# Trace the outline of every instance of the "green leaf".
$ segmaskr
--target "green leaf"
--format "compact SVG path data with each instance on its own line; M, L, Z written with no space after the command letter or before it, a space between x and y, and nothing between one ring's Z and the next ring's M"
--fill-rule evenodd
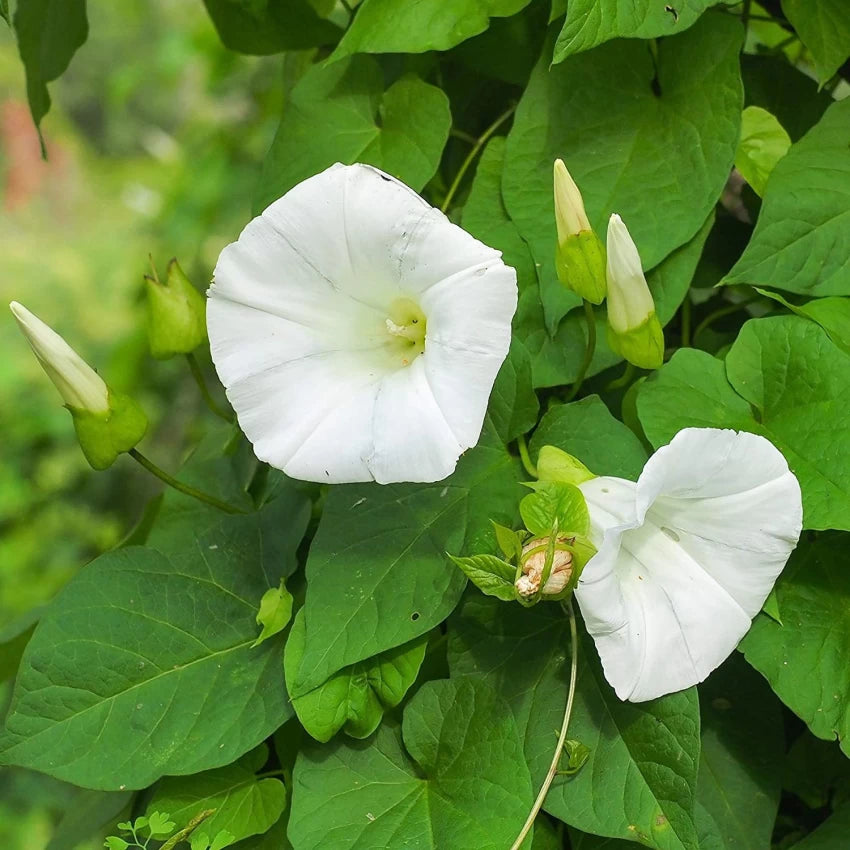
M169 820L170 815L159 811L153 811L148 817L148 825L147 827L149 835L153 838L164 838L170 836L177 826L176 822Z
M252 648L258 646L270 637L282 631L290 621L292 614L293 598L285 586L283 578L278 588L271 588L264 593L261 599L259 610L256 619L257 624L262 626L261 633L252 645Z
M276 778L258 779L255 774L262 768L268 757L268 749L262 745L230 765L184 777L167 777L159 782L148 805L149 812L159 809L167 810L179 829L185 829L193 818L203 811L215 808L215 813L201 823L191 835L199 840L205 835L208 843L225 830L232 835L228 843L266 832L280 817L286 805L286 790L282 781ZM154 815L149 815L152 825Z
M799 316L810 319L818 324L826 331L834 344L850 355L850 298L843 298L838 296L814 299L802 305L793 304L779 294L756 287L757 292L781 304Z
M506 210L528 243L539 270L548 332L577 300L558 284L554 266L555 225L552 186L552 162L562 156L582 192L590 220L597 232L604 235L611 212L621 214L638 246L645 269L650 269L694 237L706 221L726 182L737 144L743 95L738 60L743 30L730 16L710 15L682 35L664 39L658 46L658 95L653 91L654 65L646 43L629 41L606 45L549 69L546 48L519 105L507 144L502 188ZM539 348L524 339L533 356Z
M448 99L442 91L412 75L403 76L385 91L382 70L372 57L359 56L329 65L314 65L301 79L292 91L270 150L264 163L262 178L255 201L255 209L261 210L299 182L338 162L346 163L363 162L376 166L400 179L416 191L420 190L436 172L451 125Z
M847 843L847 836L850 829L850 805L844 805L833 814L808 836L793 845L793 850L844 850Z
M818 739L805 730L791 746L784 765L783 788L794 794L811 809L823 808L832 803L835 808L845 805L850 799L850 762L835 742Z
M445 552L476 553L496 548L490 519L513 525L521 491L519 467L487 423L479 445L462 457L453 476L434 484L342 485L331 490L312 546L306 568L308 586L305 604L306 640L299 678L290 684L290 696L299 697L326 681L334 672L418 637L443 621L457 603L467 580L450 561Z
M109 825L128 808L133 796L131 792L112 793L86 790L79 790L72 798L60 821L53 830L50 840L44 850L65 850L69 847L73 848L91 838L92 834L102 830Z
M696 799L696 823L700 838L699 850L763 850L771 845L771 838L778 808L785 746L781 707L773 697L766 683L749 668L742 657L735 653L699 687L701 718L701 748Z
M341 849L360 847L473 848L477 850L504 850L516 838L530 809L534 795L514 718L500 697L482 682L465 679L426 682L405 709L402 734L385 724L369 744L339 741L328 747L304 749L295 766L289 837L298 850Z
M539 409L539 402L533 388L532 363L528 351L519 339L514 336L508 355L498 374L490 397L489 412L495 427L501 439L507 444L533 428L537 421Z
M379 725L385 711L399 704L415 680L425 655L427 637L419 637L407 643L384 652L375 657L339 670L318 687L293 699L293 706L300 721L309 734L320 742L326 743L341 729L354 738L365 738L371 735ZM303 660L306 632L303 608L296 616L285 647L284 664L287 684L297 680Z
M540 481L533 484L535 492L524 497L520 504L520 514L527 529L537 536L549 536L557 522L559 535L573 533L584 536L588 533L590 521L585 499L577 486L563 482L549 481Z
M465 40L486 30L491 17L505 17L513 15L524 8L531 0L418 0L414 5L404 0L363 0L352 23L332 58L340 58L356 53L420 53L432 50L445 51Z
M279 667L282 642L278 636L252 649L256 634L256 599L281 580L281 570L288 568L289 533L300 539L299 515L286 498L275 500L259 513L232 517L181 496L161 517L147 547L128 547L105 554L78 572L45 613L25 653L0 745L3 762L29 767L83 786L105 790L146 787L162 775L192 773L228 763L264 739L291 714Z
M604 679L590 636L580 630L577 693L568 735L590 749L588 763L573 777L557 777L544 805L547 812L577 828L603 835L638 840L660 850L696 850L697 842L692 816L699 752L699 711L696 688L639 705L620 702ZM569 640L568 620L557 606L538 605L531 609L502 605L483 597L470 595L449 622L449 662L452 676L481 676L509 703L518 726L535 788L543 780L553 755L567 697Z
M684 427L709 427L732 428L760 434L771 440L783 453L801 485L805 527L850 529L850 424L846 416L846 400L850 394L850 356L835 346L818 325L794 316L749 320L743 327L724 362L697 350L682 349L642 386L638 399L639 415L648 439L656 447L666 444Z
M119 837L113 836L106 837L105 846L110 850L126 850L130 846L127 841Z
M460 558L451 556L451 560L462 570L469 580L485 594L509 602L517 600L514 583L516 572L516 568L509 563L493 555L482 554L473 556Z
M850 21L846 4L841 0L782 0L782 10L811 54L821 84L828 81L850 55Z
M594 47L612 39L621 37L647 39L674 35L693 25L705 9L715 4L721 0L681 0L668 4L647 0L572 0L567 6L567 16L555 46L553 62L558 64L571 55Z
M58 78L67 68L77 49L85 43L88 33L88 24L86 14L86 0L18 0L15 11L13 21L20 56L26 71L27 94L33 119L40 135L41 120L49 110L51 102L47 87L48 83Z
M540 449L545 445L552 445L573 455L584 463L595 475L608 475L636 480L642 470L647 458L646 452L633 432L621 422L613 417L599 396L593 395L569 404L553 406L543 417L530 443L530 451L533 458L538 456Z
M286 4L275 0L203 0L223 44L231 50L252 55L265 55L336 43L340 38L341 30L330 22L321 18L307 0L287 0Z
M289 814L285 813L272 828L265 833L245 839L234 845L233 850L292 850L292 846L287 837L286 830Z
M760 107L750 106L744 109L742 116L741 136L735 158L735 166L755 192L762 198L769 177L778 162L787 152L791 144L790 138L775 116Z
M830 741L837 736L845 753L850 755L850 670L846 662L850 648L850 576L846 569L848 535L831 533L819 536L794 552L776 586L776 591L783 620L782 626L763 613L758 614L749 633L743 639L741 647L748 662L765 676L780 699L807 723L814 735Z
M40 607L36 607L16 618L5 626L0 632L0 676L0 682L13 678L17 672L21 657L34 631L38 621L44 609Z
M726 284L746 283L810 295L850 295L850 253L845 236L850 218L850 100L833 103L820 122L789 150L773 171L752 238L743 255L722 282Z

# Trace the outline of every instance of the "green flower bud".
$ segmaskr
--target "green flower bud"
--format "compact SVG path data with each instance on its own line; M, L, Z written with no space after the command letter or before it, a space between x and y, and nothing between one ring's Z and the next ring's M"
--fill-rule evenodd
M207 339L206 318L206 306L204 297L190 282L174 258L169 262L165 284L161 283L157 277L145 276L149 312L148 333L151 354L158 359L165 359L177 354L190 353Z
M625 225L617 214L613 214L609 221L607 240L608 326L608 341L611 348L629 362L641 368L652 369L660 367L663 361L664 345L663 332L655 310L654 302L643 273L638 251Z
M591 303L599 304L604 300L606 291L605 268L605 252L600 240L590 226L579 190L561 159L557 159L554 165L554 192L556 224L557 228L556 269L559 279L563 284Z
M83 452L93 469L104 469L111 465L119 453L131 450L141 439L147 429L147 419L137 404L127 396L110 391L103 380L58 334L19 303L11 302L10 308L41 365L59 391L73 419L75 428Z

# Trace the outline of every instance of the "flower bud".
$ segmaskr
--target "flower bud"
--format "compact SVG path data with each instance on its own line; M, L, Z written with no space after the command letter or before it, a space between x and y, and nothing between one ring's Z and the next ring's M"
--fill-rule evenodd
M75 429L83 452L93 469L104 469L111 465L119 453L133 448L143 436L147 427L147 419L137 404L127 396L110 391L103 380L58 334L19 303L11 302L10 308L32 349L48 376L57 388L73 418Z
M560 281L583 298L595 304L600 304L604 299L606 290L604 250L600 240L592 229L586 214L581 194L562 160L558 159L554 165L554 195L557 232L556 269Z
M207 338L206 319L206 306L204 297L190 282L174 258L169 262L165 284L161 283L157 277L145 276L149 312L148 333L151 354L158 359L165 359L177 354L190 353Z
M546 562L547 551L550 543L550 537L536 537L526 542L522 549L521 562L522 574L515 582L517 593L524 598L529 598L539 591ZM568 584L572 575L572 554L564 548L559 548L557 544L572 544L572 538L558 537L556 543L550 574L543 588L544 595L555 595L564 590Z
M636 247L625 225L617 214L610 216L607 238L608 328L608 341L611 348L629 362L641 368L653 369L661 366L663 361L664 343L663 332L655 310L654 302L642 270L640 258Z

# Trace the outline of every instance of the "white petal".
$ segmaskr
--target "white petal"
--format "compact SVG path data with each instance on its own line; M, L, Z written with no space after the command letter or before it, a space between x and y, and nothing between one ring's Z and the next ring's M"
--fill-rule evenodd
M732 652L760 608L799 537L802 519L800 488L781 454L763 437L713 429L685 429L649 460L636 485L616 478L597 478L580 485L590 508L593 538L599 552L585 567L576 594L589 631L594 638L608 679L621 698L640 702L699 683Z
M383 381L375 404L374 429L374 452L368 464L377 483L390 483L396 481L425 482L441 480L453 472L462 449L435 400L425 374L425 360L420 356L411 365L388 376Z

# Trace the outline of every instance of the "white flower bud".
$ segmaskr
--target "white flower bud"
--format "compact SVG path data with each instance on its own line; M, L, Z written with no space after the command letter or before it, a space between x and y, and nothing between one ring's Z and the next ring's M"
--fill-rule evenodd
M523 546L521 560L523 574L516 580L515 585L518 593L525 598L532 596L539 590L546 561L546 555L550 540L549 536L529 539ZM558 594L567 586L572 575L572 554L565 549L555 548L550 574L543 588L543 594ZM572 543L572 538L559 537L556 543Z

